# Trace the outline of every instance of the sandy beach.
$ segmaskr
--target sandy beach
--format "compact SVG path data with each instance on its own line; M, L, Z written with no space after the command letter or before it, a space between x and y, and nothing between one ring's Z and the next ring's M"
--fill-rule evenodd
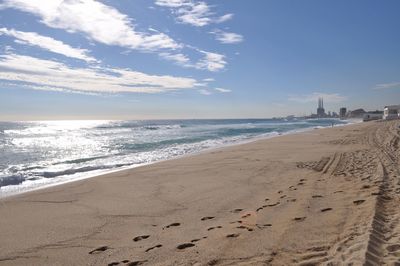
M235 146L70 183L6 198L0 201L0 265L6 265L341 265L345 264L362 265L400 265L400 182L399 159L400 121L372 122L341 127L314 130Z

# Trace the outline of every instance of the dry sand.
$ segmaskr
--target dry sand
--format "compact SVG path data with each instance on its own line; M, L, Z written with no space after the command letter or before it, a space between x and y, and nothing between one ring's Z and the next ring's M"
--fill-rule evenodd
M388 122L372 122L330 129L323 129L230 147L201 154L101 176L7 198L0 201L0 265L295 265L341 265L345 264L400 265L400 222L399 121Z

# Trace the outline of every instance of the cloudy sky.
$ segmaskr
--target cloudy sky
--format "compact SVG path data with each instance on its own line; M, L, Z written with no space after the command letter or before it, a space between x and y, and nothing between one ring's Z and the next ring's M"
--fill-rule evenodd
M337 111L339 107L376 109L388 104L400 104L400 15L400 2L396 0L338 0L332 1L310 0L255 0L251 1L235 0L210 1L180 0L98 0L2 0L0 7L0 120L77 119L239 118L310 114L316 107L318 97L324 97L326 110Z

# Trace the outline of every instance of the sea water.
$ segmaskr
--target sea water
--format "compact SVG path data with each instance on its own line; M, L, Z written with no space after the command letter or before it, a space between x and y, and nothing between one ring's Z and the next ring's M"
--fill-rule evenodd
M94 120L15 122L0 122L0 197L52 185L89 177L110 171L139 166L188 154L192 154L207 149L229 145L264 137L270 137L310 129L348 123L344 121L327 119L294 119L290 120L282 119L223 119L219 120L189 120L103 121Z

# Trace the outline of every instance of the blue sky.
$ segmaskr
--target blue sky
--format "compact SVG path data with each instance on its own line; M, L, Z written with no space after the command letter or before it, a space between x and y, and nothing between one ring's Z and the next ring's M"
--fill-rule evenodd
M235 118L268 117L293 114L302 115L315 111L318 97L324 97L326 110L337 111L342 105L350 108L381 109L385 104L400 104L400 17L398 13L400 2L396 0L340 0L332 1L310 0L305 1L273 0L242 1L238 0L212 1L168 0L95 1L91 0L2 0L0 4L0 120L81 119Z

